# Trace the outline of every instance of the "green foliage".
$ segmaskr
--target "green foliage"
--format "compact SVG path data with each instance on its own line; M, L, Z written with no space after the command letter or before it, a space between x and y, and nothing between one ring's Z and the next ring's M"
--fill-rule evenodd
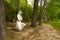
M60 19L60 0L51 0L50 4L49 2L47 7L46 9L45 14L45 15L49 17L51 19ZM6 18L7 21L13 21L13 19L16 19L17 9L17 0L4 0L5 6ZM22 15L24 20L22 21L31 21L31 17L33 12L32 13L33 9L31 6L32 5L27 4L27 9L25 8L26 2L26 0L20 0L20 4L21 8L20 6L21 9L20 10L22 11ZM38 8L38 18L39 20L40 10L40 5Z
M21 6L22 13L23 11L22 15L24 20L26 21L31 21L31 16L32 12L32 8L28 3L27 8L28 9L26 9L22 7ZM25 11L26 11L26 12L25 13ZM25 18L26 19L24 19L24 18Z
M56 20L58 21L50 21L49 23L56 29L60 29L60 20Z
M57 14L57 18L60 19L60 12Z
M7 21L13 21L14 18L15 20L17 11L16 5L14 5L13 1L8 2L8 1L5 0L5 2L4 0L5 6L6 18Z
M7 21L13 21L13 19L16 19L16 14L17 14L17 0L9 0L9 1L6 0L4 2L5 4L6 19ZM26 4L25 0L23 1L23 0L20 0L20 6L22 6L20 7L21 9L20 10L22 11L23 20L25 18L25 21L30 21L31 20L32 8L29 4L27 4L27 9L25 8L25 4ZM25 11L26 11L26 12ZM24 20L23 21L24 21Z
M57 19L58 17L57 18L59 11L60 13L60 0L51 0L51 1L48 5L46 11L46 15L51 19Z

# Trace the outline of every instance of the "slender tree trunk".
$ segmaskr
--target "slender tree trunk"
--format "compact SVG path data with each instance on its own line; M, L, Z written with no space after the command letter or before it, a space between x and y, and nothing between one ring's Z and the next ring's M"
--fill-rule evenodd
M27 0L25 0L25 6L24 17L24 22L26 22L26 18L27 14L26 15L27 11Z
M39 23L39 25L42 25L42 20L44 13L47 3L47 0L44 0L44 4L41 9L40 12L41 10L40 14Z
M17 14L20 10L20 0L17 0L17 13L15 14L18 15ZM16 21L17 20L17 16L16 17Z
M0 0L0 40L6 40L6 36L5 25L5 16L4 5L3 0Z
M40 6L42 10L42 0L40 2Z
M39 25L41 25L41 18L42 6L42 0L40 2L40 16L39 21Z
M20 9L20 0L17 0L18 9L17 7L19 13Z
M37 16L38 12L38 1L40 0L34 0L34 5L32 17L31 25L32 27L36 27Z

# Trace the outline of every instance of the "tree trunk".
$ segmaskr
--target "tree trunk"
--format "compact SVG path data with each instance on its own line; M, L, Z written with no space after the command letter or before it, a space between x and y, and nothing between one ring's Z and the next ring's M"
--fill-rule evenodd
M25 0L25 4L24 7L25 5L24 17L24 22L26 22L26 17L27 19L26 15L27 17L26 11L27 13L27 0Z
M20 0L17 0L17 11L15 20L17 20L17 15L20 10Z
M39 25L41 25L41 18L42 6L42 0L40 2L40 16L39 21Z
M47 3L47 0L44 0L44 4L41 8L40 13L39 24L40 25L42 25L42 20L44 13Z
M17 7L19 13L20 9L20 0L17 0L18 9Z
M0 0L0 40L6 40L6 36L5 25L5 16L4 5L3 0Z
M38 12L38 0L34 0L34 5L32 17L31 25L32 27L36 27L37 16Z

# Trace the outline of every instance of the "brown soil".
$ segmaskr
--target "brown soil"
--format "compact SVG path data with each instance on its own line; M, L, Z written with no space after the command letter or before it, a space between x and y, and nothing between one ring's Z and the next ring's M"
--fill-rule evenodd
M49 24L42 24L41 26L39 25L36 27L30 27L29 25L25 27L22 31L19 32L19 31L13 29L13 27L9 27L5 28L7 29L7 38L10 38L6 40L60 40L60 37L56 30Z

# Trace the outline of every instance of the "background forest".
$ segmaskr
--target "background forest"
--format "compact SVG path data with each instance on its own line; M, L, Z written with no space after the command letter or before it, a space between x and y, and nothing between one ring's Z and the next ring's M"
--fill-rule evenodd
M60 0L0 0L0 40L60 40ZM18 20L17 15L19 12L20 11L21 12L22 10L22 14L21 14L18 15L20 15L21 19L19 18L21 20ZM22 29L19 31L19 28L24 28ZM23 16L21 17L21 15ZM22 18L23 17L23 21ZM18 27L19 27L18 29L17 27ZM24 26L25 25L27 26Z
M47 22L52 24L54 26L58 26L60 29L60 24L59 26L60 22L59 19L60 21L60 0L47 0L47 4L45 9L43 18L43 22ZM13 22L16 20L16 16L18 12L17 13L18 7L18 1L16 0L5 0L4 3L5 3L5 7L6 17L6 21ZM24 20L22 21L30 22L32 18L33 10L33 6L34 8L33 4L34 6L34 0L27 0L27 3L26 0L20 0L20 10L22 11L22 15ZM38 3L38 13L35 14L39 15L37 17L37 22L39 20L41 12L41 0L39 0ZM42 0L42 5L43 7L43 3L44 3ZM51 23L51 21L52 21L52 22Z

